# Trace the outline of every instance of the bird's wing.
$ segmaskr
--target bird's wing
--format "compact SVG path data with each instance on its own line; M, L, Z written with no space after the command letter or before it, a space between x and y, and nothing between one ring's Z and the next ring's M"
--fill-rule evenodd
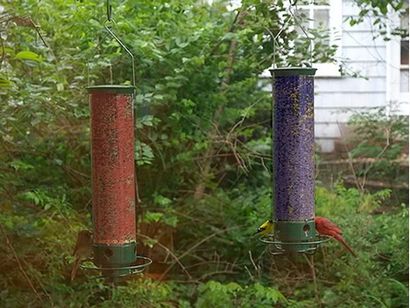
M342 234L342 230L334 223L327 219L323 218L322 221L323 227L324 227L333 233L340 234L340 235Z

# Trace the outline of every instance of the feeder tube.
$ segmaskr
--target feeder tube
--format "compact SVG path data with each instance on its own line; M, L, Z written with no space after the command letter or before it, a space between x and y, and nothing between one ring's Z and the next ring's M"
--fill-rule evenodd
M314 144L314 99L313 76L316 69L308 68L295 68L285 69L271 69L273 77L274 105L274 126L273 139L274 149L273 153L274 169L274 198L276 206L275 215L276 221L302 221L314 218Z
M128 266L135 262L136 248L136 226L134 156L134 128L133 99L134 87L109 85L89 87L91 114L92 172L92 194L94 237L94 258L97 265L106 268L118 268Z

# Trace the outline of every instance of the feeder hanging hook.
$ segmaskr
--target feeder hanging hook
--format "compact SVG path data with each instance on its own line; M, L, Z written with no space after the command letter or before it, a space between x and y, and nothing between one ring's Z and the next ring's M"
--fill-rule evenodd
M107 17L107 21L111 22L112 20L112 7L110 3L110 0L108 0L106 1Z
M125 51L130 57L131 58L132 70L132 84L135 89L136 86L136 82L135 63L135 59L133 54L125 45L120 39L111 29L111 23L115 21L113 20L112 15L112 5L110 4L110 0L106 1L107 18L106 25L105 23L104 27L107 31L116 41Z

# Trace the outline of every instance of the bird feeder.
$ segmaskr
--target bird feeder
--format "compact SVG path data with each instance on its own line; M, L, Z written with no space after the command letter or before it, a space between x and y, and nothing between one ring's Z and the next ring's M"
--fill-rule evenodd
M283 249L287 251L304 251L307 247L303 244L296 244L310 241L315 238L314 215L314 109L313 76L316 69L308 68L280 68L271 70L273 81L272 85L274 98L273 123L273 140L274 148L273 153L274 173L273 180L274 202L275 206L274 217L276 224L276 235L283 244Z
M82 266L83 268L91 270L99 270L104 277L113 279L142 271L145 267L151 263L151 259L137 255L136 232L136 207L137 197L136 176L134 158L134 142L135 116L134 111L135 81L134 56L109 27L105 26L106 30L123 48L130 56L132 60L133 86L115 85L101 85L91 86L87 88L90 98L91 120L92 175L92 192L93 242L94 267ZM107 12L110 20L111 7L107 1Z
M314 199L315 178L314 149L314 76L316 68L278 68L270 70L272 75L273 113L273 207L274 234L261 240L266 243L272 244L271 254L298 253L314 253L319 245L328 239L316 235L314 219L315 214Z
M88 86L90 97L91 121L92 167L92 190L93 194L92 201L93 208L94 244L93 248L95 265L102 270L103 275L115 277L129 274L141 267L134 264L141 257L137 257L136 232L136 187L134 167L134 114L133 101L134 87L130 86L110 85Z
M271 244L271 253L273 254L296 253L294 252L313 254L320 244L329 238L317 236L314 219L315 215L314 198L315 181L314 144L314 77L316 69L309 67L297 67L275 68L275 63L270 71L272 76L273 118L272 132L273 152L273 179L272 188L274 233L261 239L264 243ZM275 50L275 41L281 30L275 38L269 30L273 40L273 50ZM291 16L295 17L291 11Z

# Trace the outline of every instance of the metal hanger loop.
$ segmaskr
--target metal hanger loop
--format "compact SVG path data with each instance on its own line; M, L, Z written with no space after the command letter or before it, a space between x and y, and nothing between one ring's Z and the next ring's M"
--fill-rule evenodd
M133 54L130 50L113 31L111 28L112 28L112 24L114 23L114 19L112 17L112 5L110 4L110 0L106 0L107 19L104 26L104 27L109 34L113 37L120 46L124 49L126 53L130 56L132 64L132 84L135 88L136 84L135 63L135 58Z

